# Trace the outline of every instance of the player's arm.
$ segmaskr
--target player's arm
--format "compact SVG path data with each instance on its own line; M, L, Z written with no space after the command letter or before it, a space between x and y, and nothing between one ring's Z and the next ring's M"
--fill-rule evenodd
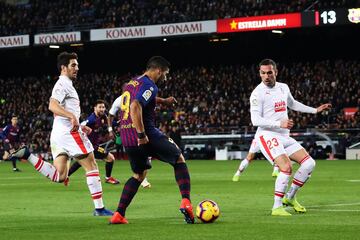
M116 114L120 109L122 98L122 96L118 96L120 97L116 98L111 107L109 111L109 116L107 118L107 122L108 126L109 136L112 138L114 138L114 134L112 126L113 121Z
M130 115L133 123L138 135L138 143L139 145L148 143L148 138L145 133L145 130L143 120L142 111L142 107L139 101L135 99L132 102L130 105Z
M310 113L314 114L318 112L317 111L316 109L303 104L296 100L294 98L292 95L288 86L285 87L287 87L288 95L288 101L287 103L289 108L295 111L297 111L306 113Z
M92 131L92 129L95 123L95 117L92 115L90 115L86 120L81 122L80 124L82 131L86 133L88 135L90 135Z
M289 87L288 89L288 107L293 110L296 111L315 114L331 108L331 104L327 103L322 105L317 108L310 107L299 102L300 101L295 100L291 93Z
M57 99L51 98L50 97L49 106L49 110L55 114L56 115L64 117L69 118L73 126L72 131L77 131L79 127L79 123L78 120L74 114L66 110L62 107Z
M176 101L175 97L172 96L167 98L156 97L156 104L172 105L176 104L177 103L177 99Z
M276 121L268 119L263 118L262 115L263 101L259 93L254 92L251 94L250 101L250 106L251 120L253 125L257 127L268 128L286 128L291 129L293 125L293 121L288 119L285 119L280 121Z

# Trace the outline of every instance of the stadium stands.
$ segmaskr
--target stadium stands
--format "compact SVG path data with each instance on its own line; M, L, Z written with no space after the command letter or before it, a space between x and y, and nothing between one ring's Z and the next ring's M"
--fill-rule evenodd
M180 69L173 69L166 84L160 87L160 95L164 97L173 95L177 98L178 104L173 110L161 106L158 111L157 121L165 132L169 132L172 126L178 126L182 134L230 133L234 131L253 131L250 121L249 106L249 97L252 90L260 81L256 65L218 65L216 66L202 66ZM360 116L358 111L353 118L345 116L343 108L352 107L360 108L360 81L358 81L360 62L352 61L337 60L331 61L284 63L279 63L279 73L278 80L288 83L295 98L307 105L316 106L330 101L334 106L332 111L323 115L314 115L289 112L296 124L294 130L310 128L323 129L339 129L358 128L360 124ZM0 79L0 91L3 93L0 100L0 126L5 126L13 113L18 114L22 131L21 137L24 142L31 143L34 150L41 152L48 151L49 137L53 117L47 107L52 88L58 76L43 76L39 78L30 77L12 77ZM128 80L129 76L112 73L81 73L76 87L80 96L83 118L92 111L92 105L96 99L104 99L110 104L120 94L121 84ZM351 143L351 137L346 140Z
M346 7L352 7L357 1L350 0L334 1L312 1L308 0L294 1L271 1L259 0L255 1L243 0L202 1L190 0L185 1L165 0L119 0L113 1L83 0L79 1L63 0L44 1L40 0L30 0L28 1L19 1L21 4L10 4L0 1L0 36L16 35L23 34L33 34L45 32L53 32L79 30L94 28L104 28L145 25L203 20L210 20L223 18L247 16L254 16L270 14L297 12L304 11L308 9Z

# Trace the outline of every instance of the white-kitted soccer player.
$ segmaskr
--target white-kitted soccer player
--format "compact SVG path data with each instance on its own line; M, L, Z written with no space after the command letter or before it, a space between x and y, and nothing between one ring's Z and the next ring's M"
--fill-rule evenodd
M100 179L98 167L95 160L93 152L93 147L87 136L91 129L86 126L80 126L79 119L81 113L79 97L76 90L73 85L73 81L77 80L77 74L79 70L78 58L76 53L63 52L58 55L57 60L57 65L60 75L53 88L49 103L49 110L54 113L54 120L50 140L52 153L54 160L53 165L30 153L27 147L25 146L16 151L11 155L20 158L26 158L34 166L36 170L54 182L60 183L65 181L68 177L69 163L70 158L75 158L86 171L86 179L95 207L94 216L111 216L113 213L104 207L102 196L102 187Z
M257 143L255 139L253 139L249 150L247 155L246 158L241 161L237 171L235 173L231 181L238 182L240 178L240 176L254 159L257 152L261 151L260 150L259 144ZM272 176L275 177L277 177L279 170L278 166L272 161L268 161L274 166L273 169Z
M255 137L264 156L278 165L280 171L275 182L275 189L274 204L272 210L272 215L277 216L291 216L291 214L284 209L283 204L293 207L296 212L304 213L306 210L296 199L296 194L299 188L303 186L308 179L315 167L315 161L297 141L289 136L289 133L294 124L292 120L288 118L287 108L301 112L315 114L331 108L331 104L324 104L316 108L309 107L295 100L290 92L288 85L284 83L276 82L278 72L276 64L272 59L263 59L259 65L259 71L262 82L253 90L250 99L250 108L252 124L258 128ZM290 178L292 174L292 166L290 159L300 164L300 167L294 175L292 183L287 193L285 193Z

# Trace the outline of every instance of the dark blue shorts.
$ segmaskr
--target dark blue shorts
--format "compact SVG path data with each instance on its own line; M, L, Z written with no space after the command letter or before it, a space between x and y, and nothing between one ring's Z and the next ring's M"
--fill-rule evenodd
M95 159L102 160L106 159L109 153L109 152L105 150L105 149L101 147L96 147L98 148L94 149L94 155Z
M170 164L174 166L181 155L181 151L171 138L169 138L164 135L164 136L158 139L151 139L148 144L135 147L125 147L125 150L128 155L131 167L133 172L137 173L141 173L146 170L152 168L149 159L151 156L162 161Z

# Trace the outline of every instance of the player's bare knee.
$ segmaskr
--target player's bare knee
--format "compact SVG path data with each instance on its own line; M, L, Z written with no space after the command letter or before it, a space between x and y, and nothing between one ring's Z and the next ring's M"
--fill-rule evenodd
M286 173L290 175L292 174L292 167L291 163L286 164L281 166L279 166L280 171Z
M142 172L144 173L134 173L133 177L139 181L140 182L141 182L145 179L147 172L147 171Z
M106 162L114 162L115 160L115 158L113 154L109 153L107 157Z

